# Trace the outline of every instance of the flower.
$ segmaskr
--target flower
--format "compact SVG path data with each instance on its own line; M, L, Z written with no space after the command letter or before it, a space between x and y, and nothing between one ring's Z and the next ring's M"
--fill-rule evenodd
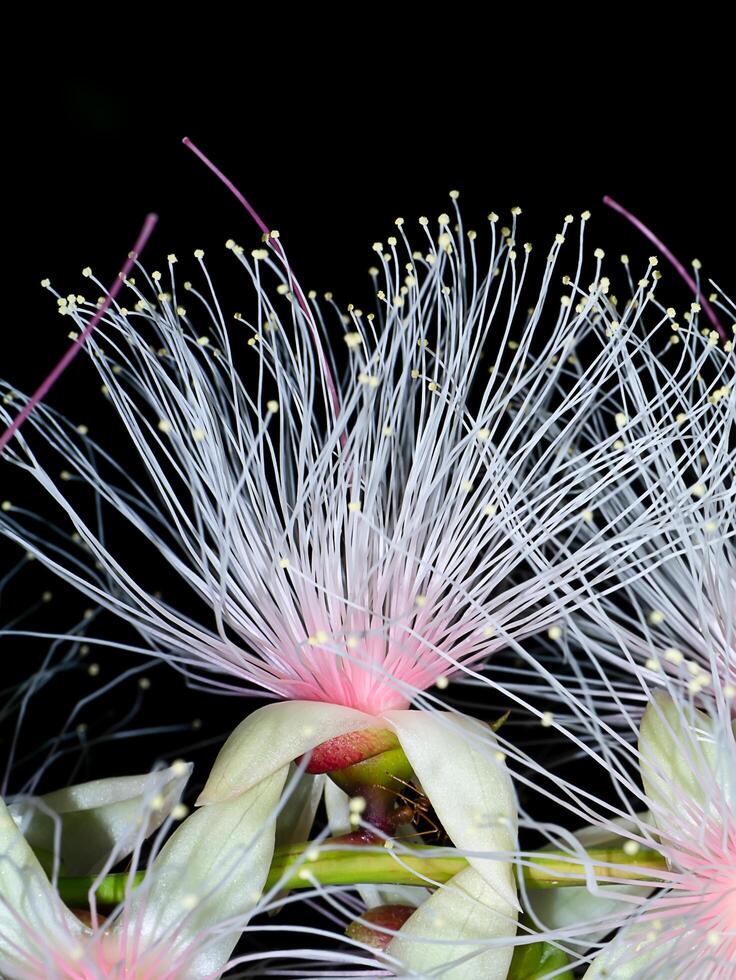
M641 543L613 591L590 588L592 600L574 626L586 634L578 649L627 673L644 674L650 684L677 682L692 695L708 699L710 675L720 676L726 696L736 705L736 493L733 482L733 431L736 420L736 370L731 343L721 346L715 331L700 331L696 312L673 334L671 322L664 326L669 338L663 351L656 342L657 333L648 341L619 345L618 385L605 403L595 407L586 426L586 441L596 443L616 419L621 456L639 460L640 480L623 483L601 498L597 508L600 519L581 530L584 535L606 535L599 529L614 517L636 524L653 499L663 519L659 530ZM656 441L659 448L655 456L642 457L640 446Z
M371 740L392 731L450 840L468 859L470 866L424 903L422 917L409 919L386 951L408 968L419 970L473 957L450 976L474 976L482 965L488 977L504 976L514 948L507 941L515 934L518 905L512 868L508 859L515 846L516 806L513 786L494 736L489 727L458 714L410 710L392 710L376 716L328 703L294 701L267 705L256 710L238 726L221 750L198 802L207 806L238 798L298 757L317 749L322 768L343 770L352 758L366 756L363 766L371 764ZM485 939L505 937L506 942L484 949L472 944L484 928ZM464 947L459 950L446 943L449 935ZM430 914L437 919L434 930L427 925ZM396 851L396 862L401 864L401 851ZM377 749L386 743L378 739Z
M551 771L538 773L536 786L548 807L550 797L587 824L574 834L561 826L531 820L529 825L549 839L549 852L561 881L571 878L577 885L538 894L530 890L522 897L537 937L561 945L580 963L591 962L586 978L650 978L731 977L736 963L736 732L720 678L714 676L706 711L694 707L691 696L671 682L670 689L651 692L639 728L638 748L606 721L602 712L592 712L585 694L570 694L567 704L575 722L558 721L558 728L577 747L587 743L578 760L576 780ZM539 854L520 853L518 858L532 869L545 869ZM629 716L631 726L639 723L636 711ZM618 701L619 709L626 713L626 701Z
M290 701L258 709L239 726L223 749L199 802L213 807L237 801L305 753L338 753L327 770L371 759L372 750L347 758L361 734L398 743L453 844L471 855L462 879L434 894L402 928L394 947L403 966L421 971L458 960L455 976L474 975L481 955L484 975L505 975L518 908L508 855L514 846L516 811L514 790L492 733L455 713L433 711L432 684L442 690L451 674L469 675L496 650L556 623L564 611L586 601L577 583L583 572L594 582L624 567L640 539L652 534L647 508L620 533L618 516L609 521L605 543L576 534L593 501L608 487L637 477L639 464L612 462L608 437L588 448L583 467L571 464L568 452L615 365L619 346L650 301L642 286L635 306L617 312L597 249L589 287L577 254L562 297L552 285L566 235L560 232L545 259L537 292L530 288L532 245L516 246L518 208L499 236L496 214L489 215L488 265L481 266L475 231L465 232L455 204L455 215L420 221L421 251L411 247L399 218L396 234L375 246L376 313L337 308L347 364L338 377L336 353L324 353L329 330L322 309L296 282L275 232L249 255L232 241L227 244L254 289L251 308L229 329L199 249L195 254L208 290L178 284L173 254L164 273L138 270L124 302L112 301L92 336L87 328L99 312L97 304L56 294L60 311L82 336L110 401L131 437L143 475L115 460L86 425L76 427L41 405L28 421L64 461L64 479L57 481L25 432L10 443L9 460L40 484L61 509L77 540L50 545L26 527L28 515L11 503L0 512L0 529L99 604L131 623L156 655L217 688L236 693L260 690ZM175 607L140 582L97 521L116 516L181 577L205 616ZM588 369L560 394L564 367L583 340L593 348ZM440 943L416 941L440 918L453 925ZM477 379L488 340L494 352L485 383ZM91 512L76 491L87 486L94 496ZM550 557L544 544L562 539L569 543ZM5 403L19 407L24 400L8 390ZM471 943L471 956L447 940ZM481 932L491 944L473 947Z
M585 977L652 976L692 977L696 975L727 978L736 971L736 735L733 725L722 717L712 716L659 692L644 714L639 742L641 773L656 835L653 844L666 858L670 873L663 875L665 887L646 903L595 960Z
M192 767L180 761L167 769L141 775L100 779L66 788L38 797L23 794L15 798L6 809L34 851L55 858L66 875L84 875L99 873L104 866L114 864L135 849L140 839L146 838L159 828L177 804Z
M243 929L260 902L273 851L275 811L286 777L286 768L230 802L215 805L186 818L161 848L160 834L154 845L157 853L134 890L142 841L169 813L179 817L175 801L191 767L179 762L165 772L143 777L99 780L8 808L0 799L0 966L3 976L20 980L92 980L134 976L157 980L192 980L220 977ZM77 915L63 902L55 886L60 864L63 871L99 871L76 904L90 904ZM120 890L120 902L105 919L97 907L108 870L132 850L132 865ZM32 846L50 857L50 881ZM26 824L27 841L18 825Z
M482 272L475 231L465 233L459 216L440 215L435 233L422 218L423 250L411 248L400 218L396 235L375 246L376 314L351 306L339 312L347 365L338 380L335 353L324 354L327 321L313 294L304 297L275 235L249 256L234 242L227 243L254 288L251 315L237 314L230 332L199 249L195 254L210 295L175 279L176 256L169 255L167 271L128 280L127 307L112 301L86 346L139 458L141 474L113 458L87 425L75 426L39 405L28 422L65 461L60 482L27 438L17 434L5 456L43 488L65 515L60 545L28 529L29 514L9 500L0 513L0 530L104 607L132 623L155 654L218 689L241 693L257 688L283 698L323 701L370 712L404 708L421 690L474 667L511 641L535 634L584 601L576 582L583 573L591 584L625 567L635 544L652 534L649 511L624 523L612 516L605 541L576 534L594 502L613 484L619 487L637 475L637 463L612 461L607 435L572 466L568 454L617 361L617 349L650 301L644 290L622 315L609 300L599 249L589 289L579 263L561 298L552 284L566 236L560 233L548 254L537 296L528 297L531 245L517 252L517 210L499 235L496 214L490 215L490 260ZM117 516L143 547L152 547L191 591L205 615L179 610L138 581L113 536L94 524ZM99 314L98 304L58 295L59 310L79 333ZM588 369L559 395L564 365L585 338L594 350ZM488 341L495 357L484 383L478 376ZM87 486L100 510L88 511L79 490ZM5 404L21 407L25 399L6 387ZM576 540L548 556L545 543Z

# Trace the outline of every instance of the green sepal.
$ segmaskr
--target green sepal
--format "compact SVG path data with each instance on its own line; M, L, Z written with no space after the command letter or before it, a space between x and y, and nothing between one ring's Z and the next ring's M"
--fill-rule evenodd
M330 772L329 777L345 792L352 796L364 786L379 786L399 793L403 789L401 781L410 781L413 775L413 770L401 746L386 751L348 767Z

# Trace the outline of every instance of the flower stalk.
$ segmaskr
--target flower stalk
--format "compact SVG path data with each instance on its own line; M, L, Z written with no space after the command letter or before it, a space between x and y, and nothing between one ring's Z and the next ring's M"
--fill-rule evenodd
M316 886L366 884L426 886L428 882L443 884L469 865L461 855L438 853L439 848L423 845L402 845L400 852L386 846L333 847L328 840L320 849L310 842L276 848L265 888L277 887L290 890ZM546 851L526 854L522 872L526 887L543 889L584 885L594 879L599 883L602 879L611 884L641 882L643 886L655 887L663 885L660 873L668 870L660 851L643 848L634 856L627 855L622 848L606 847L587 850L587 862L575 862L565 853ZM122 872L108 875L98 883L93 876L62 877L58 878L58 891L68 906L86 906L91 888L99 907L115 906L124 899L130 876ZM132 883L137 886L144 877L139 872Z

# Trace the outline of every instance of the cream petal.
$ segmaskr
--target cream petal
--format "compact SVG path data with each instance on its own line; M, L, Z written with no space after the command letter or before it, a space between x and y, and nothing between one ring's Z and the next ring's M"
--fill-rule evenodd
M603 897L599 894L593 894L586 886L572 886L559 888L539 889L530 889L525 900L525 906L537 916L544 930L564 934L566 943L584 955L596 944L600 943L620 922L622 909L621 899ZM617 885L611 893L615 895L640 895L645 898L654 889L644 889ZM579 931L573 928L583 926ZM610 917L607 925L606 918ZM608 891L607 885L604 894Z
M504 901L518 909L512 863L501 856L484 858L483 853L512 853L515 847L517 824L517 804L512 782L494 735L490 728L475 720L454 714L409 710L388 711L383 718L391 724L414 771L449 837L459 850L476 853L467 855L469 862Z
M275 838L275 845L279 847L306 841L309 837L316 812L322 797L326 776L322 774L313 775L305 772L296 778L296 766L293 762L289 767L289 777L290 791L288 797L281 801L281 810L277 818ZM274 897L279 900L289 895L289 890L282 890ZM279 908L272 910L269 914L276 915Z
M150 835L161 825L179 799L192 768L190 764L176 763L171 767L141 775L103 779L76 785L35 798L28 798L11 804L8 809L33 849L54 852L58 838L58 852L65 874L82 875L97 873L108 859L117 861L128 855L140 840ZM141 823L142 814L147 818Z
M131 898L132 911L124 929L150 957L165 954L168 962L180 972L175 975L190 978L217 976L227 961L252 910L260 898L272 860L275 835L275 812L287 777L288 767L284 766L235 798L202 808L187 818L166 843L146 878ZM239 925L226 930L221 924L236 917Z
M326 777L322 774L314 775L304 772L296 779L296 767L293 763L289 768L290 791L288 797L282 801L282 807L277 820L276 829L276 846L284 846L304 841L308 839L323 792Z
M0 798L0 971L6 976L22 976L30 958L41 964L48 964L51 977L52 956L72 958L79 945L78 938L86 931L79 920L64 906L29 845L16 825L4 802Z
M400 962L400 967L393 966L397 973L418 974L423 977L436 975L449 980L505 980L513 954L513 945L502 941L516 935L516 909L499 897L506 884L504 865L495 861L483 877L472 868L466 868L441 887L413 913L387 947L386 953Z
M325 803L330 831L333 836L346 834L352 829L350 825L349 796L331 780L327 778L324 788Z
M665 980L672 976L673 954L677 939L663 940L656 938L652 941L652 920L623 928L596 957L592 964L583 976L583 980L634 980L634 978L646 977L652 980ZM668 920L667 931L677 930L680 920Z
M197 802L198 805L231 799L325 741L351 731L376 726L376 718L350 708L320 702L306 701L291 701L268 704L249 715L232 733L219 753L206 784Z

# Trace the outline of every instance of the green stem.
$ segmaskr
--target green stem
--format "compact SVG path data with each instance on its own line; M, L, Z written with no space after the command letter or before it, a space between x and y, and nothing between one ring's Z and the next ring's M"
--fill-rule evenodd
M316 883L323 885L384 884L411 884L444 883L468 865L466 859L451 854L438 856L436 847L416 845L392 848L370 845L336 847L334 842L326 841L320 848L308 843L276 848L265 888L276 886L287 890L311 887ZM527 888L548 888L585 885L590 878L607 879L609 883L641 881L643 886L657 887L663 884L657 873L668 869L659 852L642 848L635 856L629 856L617 847L591 849L587 853L591 864L586 867L563 853L546 851L527 854L522 871ZM68 906L87 907L88 893L95 880L92 876L80 877L62 877L58 879L59 893ZM95 889L96 902L101 906L114 906L124 899L128 873L106 875ZM137 886L144 877L144 872L137 872L132 885Z

